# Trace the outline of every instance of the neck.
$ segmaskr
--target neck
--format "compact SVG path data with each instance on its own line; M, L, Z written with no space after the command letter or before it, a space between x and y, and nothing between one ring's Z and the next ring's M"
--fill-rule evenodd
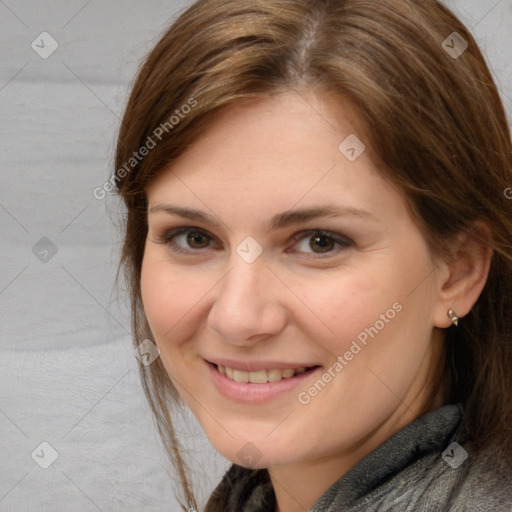
M310 509L319 498L341 477L360 461L370 450L368 443L363 443L349 451L341 453L321 459L290 465L268 468L269 473L276 497L277 505L276 512L304 512Z

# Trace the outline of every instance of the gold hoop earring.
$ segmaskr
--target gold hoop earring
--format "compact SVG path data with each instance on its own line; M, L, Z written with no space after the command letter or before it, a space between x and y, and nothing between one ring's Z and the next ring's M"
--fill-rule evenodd
M457 326L459 321L459 319L452 309L449 309L447 313L448 316L454 325Z

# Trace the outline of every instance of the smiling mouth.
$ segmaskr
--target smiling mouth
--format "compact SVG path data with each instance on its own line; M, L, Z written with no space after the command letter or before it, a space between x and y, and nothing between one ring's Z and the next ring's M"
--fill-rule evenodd
M310 367L286 368L287 369L273 368L249 372L250 371L239 370L224 366L211 363L209 363L220 373L230 380L241 383L247 383L260 384L271 383L292 378L312 371L319 367L318 365Z

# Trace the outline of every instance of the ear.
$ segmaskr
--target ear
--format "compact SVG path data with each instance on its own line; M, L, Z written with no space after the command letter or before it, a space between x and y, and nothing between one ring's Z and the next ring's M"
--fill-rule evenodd
M461 318L468 314L480 295L487 281L491 263L493 251L490 246L491 232L487 225L481 221L476 221L469 232L463 233L457 237L450 260L440 263L441 270L439 274L439 296L433 312L433 322L436 327L447 328L453 324L448 316L448 310L452 309L457 316Z

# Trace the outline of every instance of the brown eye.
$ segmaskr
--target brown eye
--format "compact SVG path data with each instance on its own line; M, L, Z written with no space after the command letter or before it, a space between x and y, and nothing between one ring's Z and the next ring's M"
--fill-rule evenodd
M323 234L318 234L320 235L315 235L310 238L310 246L314 251L316 246L319 250L315 252L319 252L322 253L331 251L335 245L335 241L331 238Z
M159 242L168 246L173 252L193 254L202 254L204 249L215 248L211 243L215 241L213 237L206 232L197 228L189 227L184 227L180 228L177 228L158 236Z
M310 231L297 233L293 238L296 242L291 252L295 252L309 254L322 254L331 253L336 254L341 250L351 247L353 244L351 240L336 234L319 230Z
M190 231L187 235L186 239L188 244L191 248L200 249L208 247L209 241L208 237L201 233L196 231Z

